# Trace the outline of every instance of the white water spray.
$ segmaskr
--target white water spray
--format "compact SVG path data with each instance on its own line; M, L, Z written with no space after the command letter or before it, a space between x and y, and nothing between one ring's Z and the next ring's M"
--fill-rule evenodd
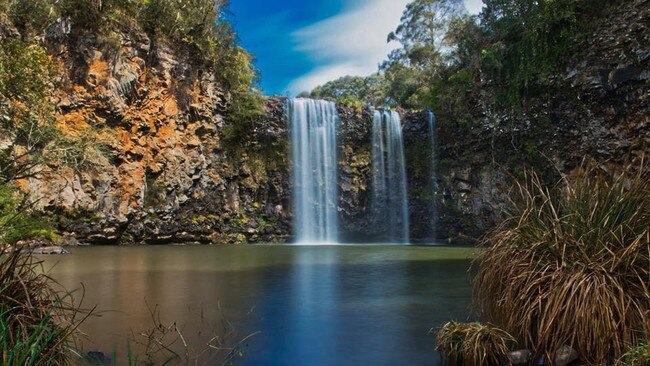
M379 239L391 243L400 243L405 244L409 243L409 228L408 205L405 158L400 115L393 111L375 111L373 121L372 161L373 165L373 214L376 224L375 229Z
M431 212L431 237L434 241L436 238L437 221L438 217L437 212L437 203L438 185L436 159L436 124L437 120L435 115L432 111L428 111L428 119L430 135L431 151L431 171L430 175L431 183L431 204L430 208Z
M293 179L294 183L293 194L295 239L298 244L329 244L338 243L338 227L337 142L337 127L339 123L339 119L335 103L326 101L306 99L293 99L288 101L287 112L291 137L293 165Z

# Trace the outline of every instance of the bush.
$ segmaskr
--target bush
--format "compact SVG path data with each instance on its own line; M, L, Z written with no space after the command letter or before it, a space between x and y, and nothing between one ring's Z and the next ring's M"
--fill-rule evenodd
M644 165L635 174L630 166L624 173L606 174L597 168L586 168L567 178L555 189L546 189L533 173L527 183L518 186L510 217L482 241L486 248L477 259L478 271L475 286L477 305L486 319L514 335L518 341L538 355L552 355L564 345L569 345L578 351L582 360L591 364L611 364L623 355L627 346L636 344L650 335L650 229L650 177Z
M12 186L0 184L0 245L7 243L13 244L21 240L27 240L35 238L41 238L54 241L58 241L59 237L52 229L46 219L35 213L31 213L26 210L30 203L25 196L21 198L19 193Z
M515 342L512 336L506 332L494 326L477 323L465 323L449 322L444 325L438 333L436 339L437 345L436 350L441 353L441 357L451 365L476 366L501 365L503 361L507 359L510 348Z

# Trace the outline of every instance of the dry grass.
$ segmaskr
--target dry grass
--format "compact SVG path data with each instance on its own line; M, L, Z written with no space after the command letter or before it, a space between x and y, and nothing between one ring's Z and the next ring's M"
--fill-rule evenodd
M440 353L442 358L452 366L458 365L469 366L481 366L500 365L507 360L510 347L515 344L514 338L506 332L496 327L477 323L465 323L449 322L444 325L438 333L436 339L437 345L436 349Z
M159 365L175 365L196 366L205 364L226 366L233 364L236 356L242 356L249 340L261 332L255 332L242 336L237 333L231 322L227 320L222 313L220 321L213 323L200 315L201 325L196 329L190 329L198 335L207 335L211 337L206 343L199 343L199 347L193 346L186 340L187 334L184 326L180 326L175 322L165 323L161 318L160 309L156 304L153 308L147 304L152 322L152 327L142 331L132 333L128 340L129 349L126 359L128 365L154 366Z
M14 251L0 253L0 360L3 365L61 365L70 363L71 347L75 340L76 328L84 320L77 317L80 313L74 305L71 294L59 287L55 281L44 273L42 265L29 254Z
M582 361L592 365L612 364L628 350L650 334L650 175L643 163L639 169L627 169L627 173L606 174L598 168L586 168L564 180L558 188L551 190L545 188L534 174L529 175L528 183L519 185L513 203L512 216L483 240L486 248L476 260L478 271L475 286L475 300L484 317L509 332L524 346L533 350L538 355L552 355L564 345L569 345L578 351Z

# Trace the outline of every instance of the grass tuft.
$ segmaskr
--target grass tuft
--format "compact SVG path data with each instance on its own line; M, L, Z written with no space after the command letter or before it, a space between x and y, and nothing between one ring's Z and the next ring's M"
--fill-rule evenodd
M440 353L442 358L452 366L458 365L471 366L501 365L507 358L509 350L515 343L514 338L509 334L503 330L490 325L484 325L480 323L469 323L447 322L438 333L436 339L437 345L436 349Z
M71 351L76 340L76 329L83 319L78 319L79 311L74 305L71 294L59 287L57 283L43 271L42 264L29 254L18 251L0 252L0 359L2 365L64 365L70 363Z
M478 271L475 286L475 300L484 317L511 334L524 346L533 350L537 356L555 354L564 344L573 347L579 354L582 361L589 365L611 364L625 353L629 345L635 345L650 335L650 174L643 163L640 168L629 167L619 174L606 173L598 166L586 167L566 178L554 189L545 188L535 174L529 174L526 184L518 184L510 217L482 241L486 248L475 261Z

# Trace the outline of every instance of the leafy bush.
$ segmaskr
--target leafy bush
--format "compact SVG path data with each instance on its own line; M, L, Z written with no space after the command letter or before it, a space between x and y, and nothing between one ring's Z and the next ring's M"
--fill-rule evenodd
M28 212L27 208L31 204L26 197L22 197L12 186L4 184L0 184L0 245L6 243L12 244L22 240L27 240L35 238L41 238L57 242L60 238L52 229L48 221L39 214Z
M489 325L485 325L478 323L465 323L449 322L444 325L438 333L436 339L437 345L436 349L441 355L443 359L451 365L476 366L501 365L502 361L506 360L511 346L515 344L513 337L502 329Z
M1 42L0 53L0 107L0 132L5 140L6 144L1 151L0 166L0 179L5 182L22 178L32 174L32 168L42 160L44 148L57 137L57 132L54 125L54 107L48 99L52 91L52 81L54 70L54 66L43 47L18 40L6 40Z
M650 177L646 166L641 166L636 173L630 166L625 172L609 175L594 167L585 169L564 179L561 186L551 190L545 188L535 174L531 174L527 183L518 186L510 217L483 240L486 250L477 258L478 272L475 285L477 305L487 320L502 327L538 355L554 353L566 344L578 351L582 360L592 364L610 364L625 353L626 347L650 336L650 226Z

